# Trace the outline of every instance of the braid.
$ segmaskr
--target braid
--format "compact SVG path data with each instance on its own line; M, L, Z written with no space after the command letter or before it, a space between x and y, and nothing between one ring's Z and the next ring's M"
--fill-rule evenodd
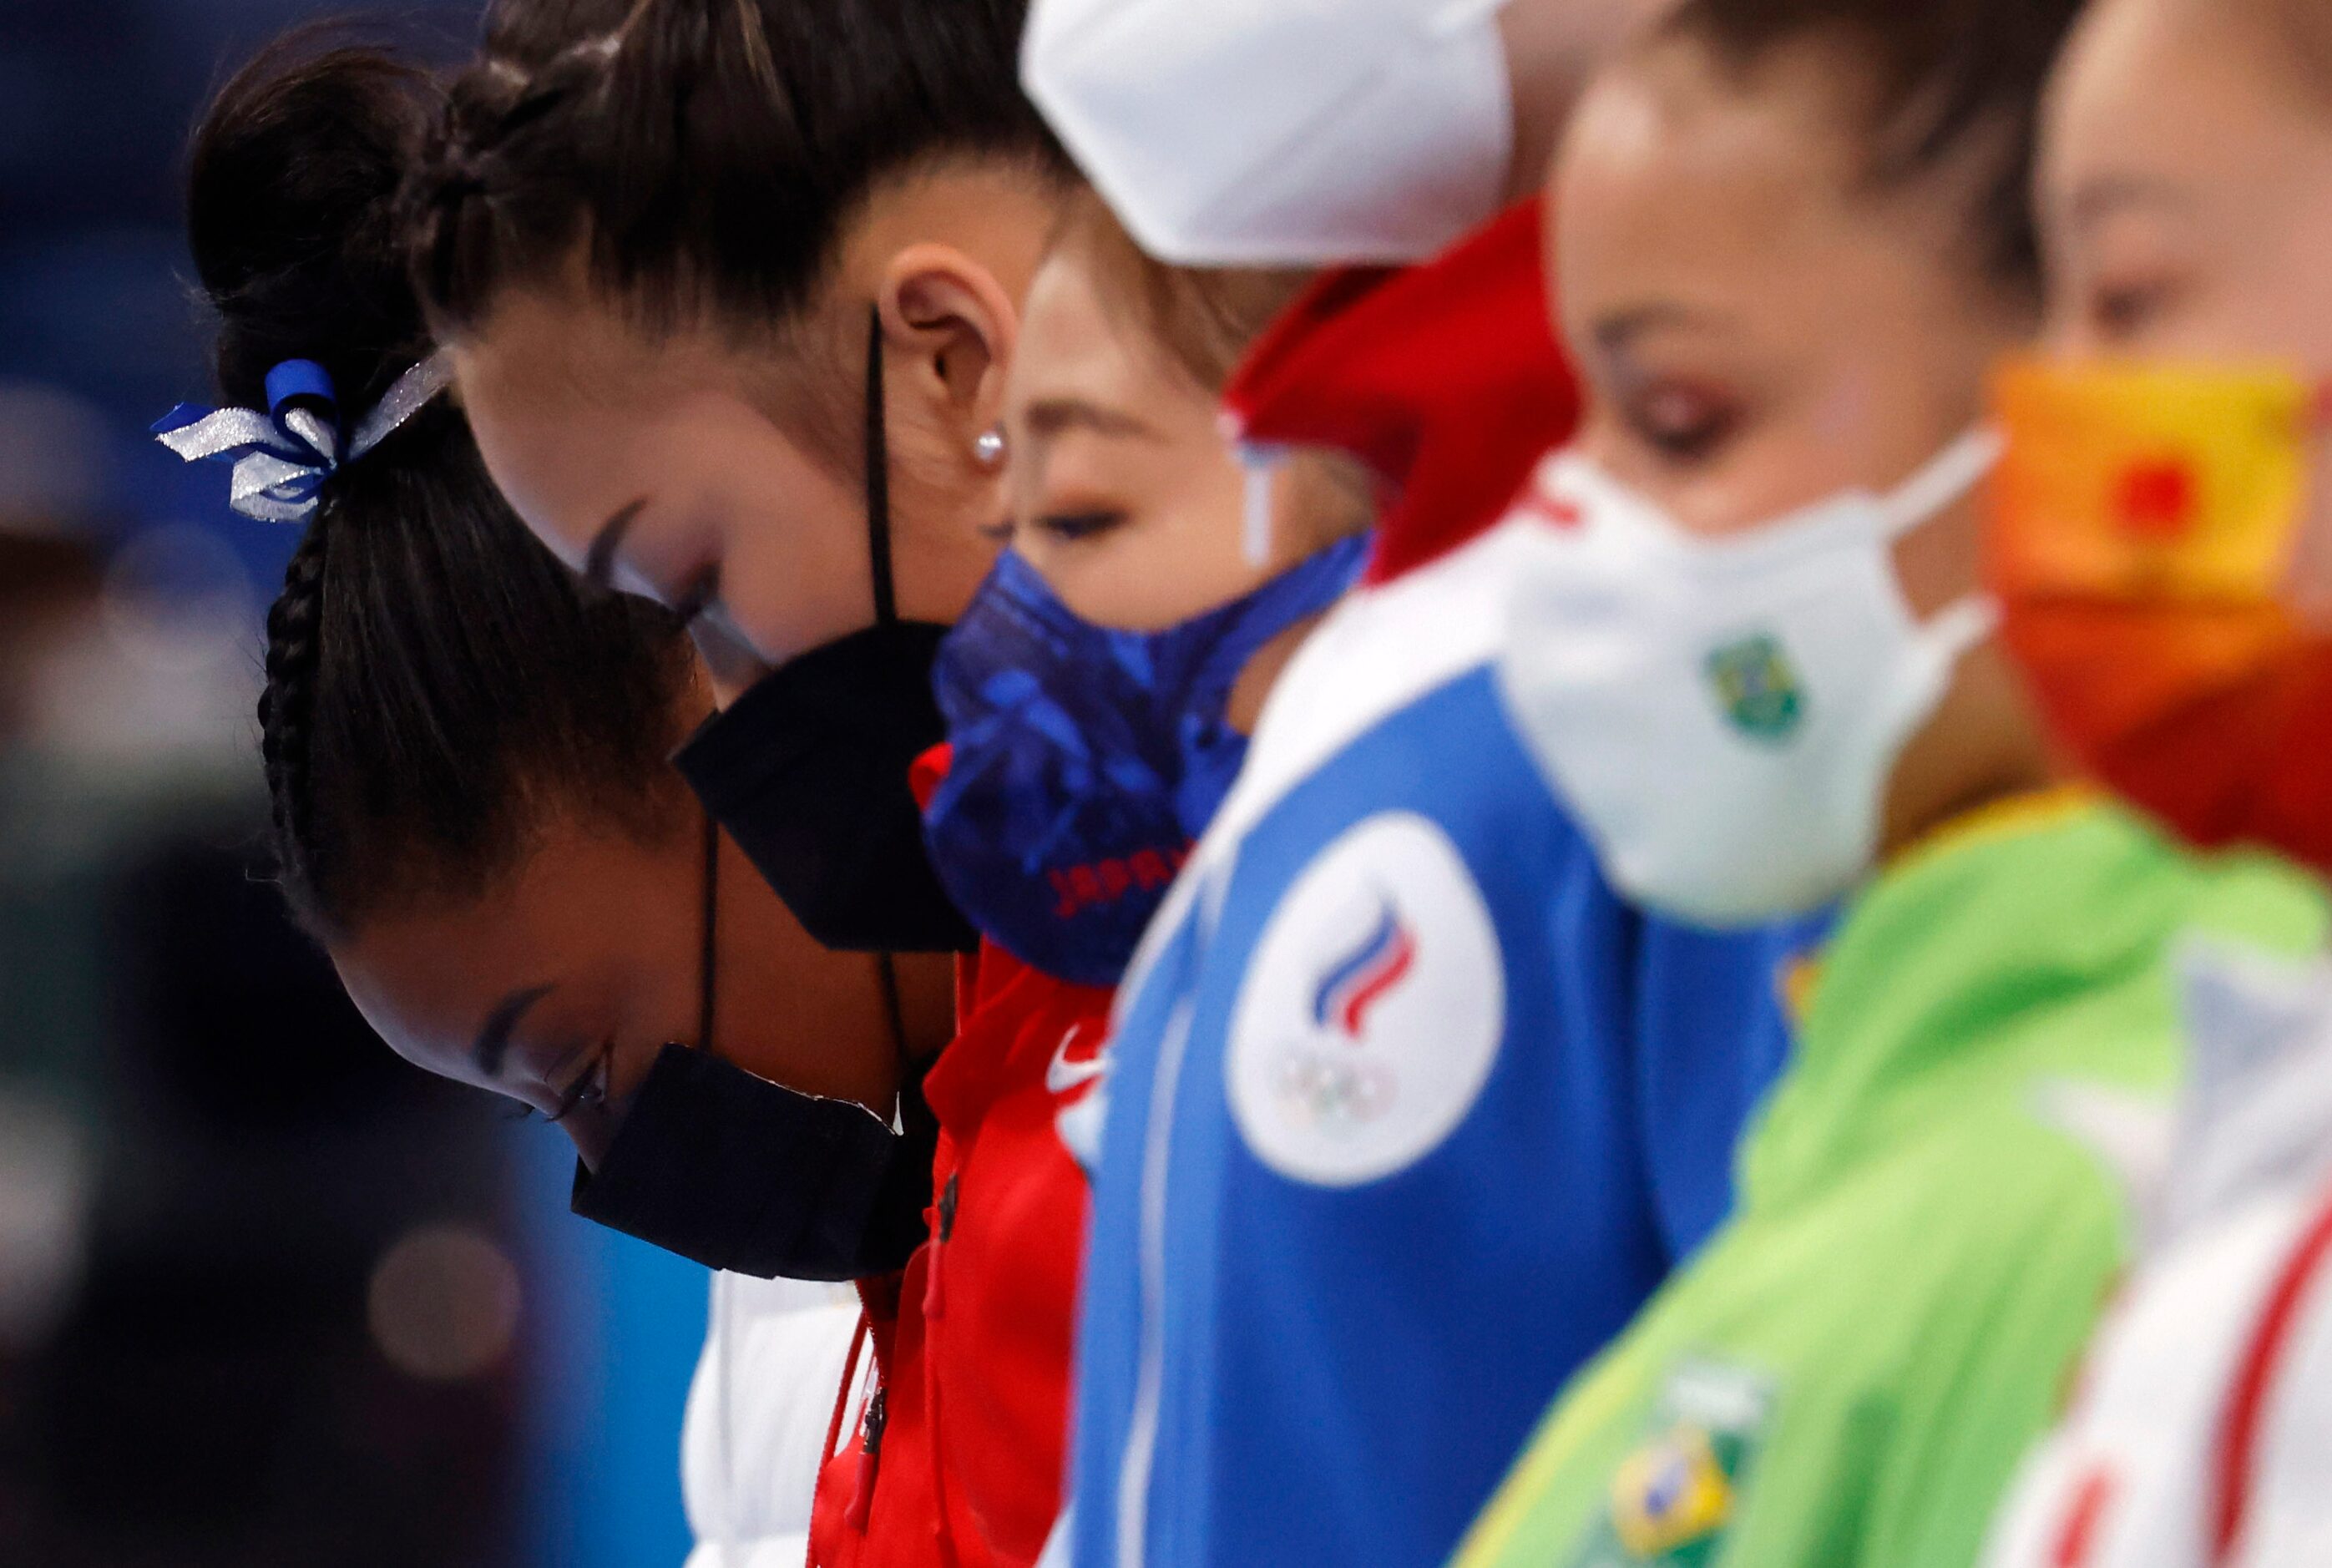
M283 589L268 614L264 670L266 684L258 704L263 764L271 798L279 869L299 904L314 904L318 858L312 837L314 814L311 770L312 725L321 664L324 588L330 508L319 512L287 567Z
M761 332L798 323L816 302L839 237L866 196L886 177L942 158L995 158L1052 180L1071 169L1018 83L1016 51L1027 0L497 0L489 9L485 61L455 78L425 142L404 206L408 265L438 336L458 338L481 327L507 290L560 286L579 253L590 292L653 332L711 321Z
M575 129L558 123L567 108L591 99L604 82L615 40L601 37L568 47L532 70L506 56L491 56L454 81L442 114L428 133L402 198L403 224L416 279L436 297L464 289L488 263L499 242L500 203L521 183L511 172L513 143L522 143L530 130L545 130L555 146L571 140Z
M457 404L447 398L420 410L378 448L329 477L268 616L258 719L281 886L303 926L330 942L388 913L479 901L528 861L546 824L565 813L645 840L693 817L665 759L697 708L688 641L677 621L619 604L594 607L496 492ZM219 318L216 359L226 400L261 408L268 368L291 357L321 363L353 416L429 351L430 333L412 286L400 204L425 131L445 96L425 72L327 28L294 33L237 74L205 118L191 159L188 210L198 274ZM525 129L541 74L479 72L473 108ZM474 191L447 197L471 225L490 213ZM490 147L473 172L489 186L508 176ZM525 204L508 194L491 203L495 225ZM558 66L560 79L583 80L580 62ZM511 58L554 62L558 48Z

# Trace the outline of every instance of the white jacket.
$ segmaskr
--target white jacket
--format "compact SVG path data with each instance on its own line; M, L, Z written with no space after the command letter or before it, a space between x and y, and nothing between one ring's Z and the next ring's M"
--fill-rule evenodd
M858 1299L848 1287L713 1274L707 1340L692 1384L683 1422L682 1471L686 1511L697 1543L686 1568L803 1568L817 1477L848 1352L861 1314Z
M2064 1425L2035 1453L1994 1532L1988 1568L2324 1568L2332 1563L2332 961L2303 969L2200 954L2188 964L2187 1003L2193 1035L2192 1080L2174 1119L2150 1139L2130 1123L2093 1128L2128 1153L2147 1237L2146 1257L2102 1327Z

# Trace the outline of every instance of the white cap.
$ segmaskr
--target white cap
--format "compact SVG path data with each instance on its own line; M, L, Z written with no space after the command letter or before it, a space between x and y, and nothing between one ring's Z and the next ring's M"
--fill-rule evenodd
M1514 146L1512 94L1496 14L1506 0L1036 0L1025 37L1021 72L1028 94L1138 241L1153 254L1174 264L1267 265L1408 262L1433 254L1495 214L1505 188Z

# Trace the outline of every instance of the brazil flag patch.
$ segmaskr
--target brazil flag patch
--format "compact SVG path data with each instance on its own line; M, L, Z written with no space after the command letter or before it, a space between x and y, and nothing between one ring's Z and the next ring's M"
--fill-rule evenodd
M1572 1568L1710 1568L1741 1506L1742 1491L1772 1411L1771 1383L1756 1374L1707 1362L1684 1363L1672 1374L1655 1409L1649 1435L1620 1466L1610 1483L1608 1508L1589 1529Z
M1805 705L1802 684L1784 647L1774 636L1760 634L1721 646L1706 655L1706 674L1722 711L1736 731L1754 741L1777 745L1788 741L1799 729Z

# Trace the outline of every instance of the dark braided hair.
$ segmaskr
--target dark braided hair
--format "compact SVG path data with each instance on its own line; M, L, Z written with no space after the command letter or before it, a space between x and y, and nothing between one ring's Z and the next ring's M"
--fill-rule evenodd
M311 752L310 735L320 659L321 608L328 531L320 517L306 532L286 568L284 586L266 618L265 684L258 703L263 761L270 794L278 861L287 885L305 892L309 845L313 839L312 793L309 774ZM301 902L314 903L312 893Z
M2030 188L2043 94L2050 71L2086 0L1683 0L1658 33L1706 42L1718 60L1737 72L1752 71L1780 47L1811 39L1830 39L1847 45L1870 71L1873 90L1868 100L1868 177L1880 188L1912 180L1952 163L1970 168L1976 182L1970 226L1975 261L1996 283L2037 302L2041 283L2040 244Z
M587 601L566 570L528 534L492 486L457 406L443 397L327 482L270 616L260 722L279 860L287 894L308 925L330 937L388 911L481 896L530 855L544 825L562 813L655 838L690 821L686 796L664 760L693 718L694 665L683 629L667 615L631 600ZM188 225L201 284L217 311L216 376L229 403L262 406L267 370L295 357L323 364L351 424L432 347L406 271L396 196L442 95L428 76L389 55L311 29L282 41L235 77L206 114L193 143Z
M852 214L883 179L953 157L1014 160L1048 176L1066 176L1067 162L1018 84L1017 54L1027 0L500 0L490 12L484 58L456 80L412 190L407 209L415 277L435 319L455 335L477 325L504 290L553 280L582 248L594 288L653 330L706 320L761 334L781 330L810 304Z

